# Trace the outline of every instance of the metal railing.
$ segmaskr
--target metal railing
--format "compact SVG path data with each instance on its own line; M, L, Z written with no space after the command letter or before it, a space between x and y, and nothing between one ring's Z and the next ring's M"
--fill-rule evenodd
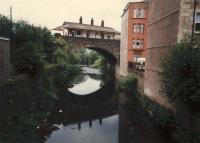
M144 63L138 62L128 62L128 69L131 70L142 72L146 71L145 70L145 63L143 62Z

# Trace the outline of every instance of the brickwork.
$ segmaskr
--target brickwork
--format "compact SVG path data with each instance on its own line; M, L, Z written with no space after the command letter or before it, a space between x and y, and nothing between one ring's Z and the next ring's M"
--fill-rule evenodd
M129 2L125 8L122 16L121 25L122 26L121 35L120 55L120 74L124 76L126 76L128 73L128 62L134 62L134 54L136 54L140 56L140 58L144 58L146 57L147 37L147 16L148 18L147 6L146 2ZM139 41L144 44L140 44L143 45L143 48L138 46L140 48L133 48L133 41ZM134 16L138 14L133 12L136 10L144 10L144 14L143 17L136 16ZM143 26L145 27L140 29L144 31L142 32L135 32L139 29L133 27L138 25Z
M7 78L9 74L9 58L10 60L9 51L9 39L3 38L0 37L0 81L1 81Z
M161 85L159 78L159 74L161 70L159 66L161 61L161 57L171 48L183 39L192 33L193 13L194 5L193 0L150 0L148 6L149 11L148 22L148 43L147 47L146 68L145 75L144 90L145 94L155 100L160 101L160 97L162 97L161 89L160 85ZM169 107L167 102L165 103L163 102L159 104L166 104L167 107ZM200 9L200 3L197 7L198 12Z
M161 57L165 54L168 49L177 43L178 35L179 13L180 5L180 1L178 0L151 0L148 7L149 10L148 15L149 13L148 20L148 36L147 34L148 40L147 51L146 64L145 75L144 90L145 94L155 101L169 109L172 109L172 107L167 101L167 99L163 98L161 91L159 75L161 71L160 68Z

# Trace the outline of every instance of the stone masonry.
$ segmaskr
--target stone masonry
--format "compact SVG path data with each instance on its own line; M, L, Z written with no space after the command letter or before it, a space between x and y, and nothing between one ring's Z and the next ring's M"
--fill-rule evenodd
M106 59L112 63L117 64L115 63L119 63L120 57L120 40L115 40L101 39L89 38L71 37L64 37L65 39L68 43L78 47L91 49L98 52L104 56L105 56Z

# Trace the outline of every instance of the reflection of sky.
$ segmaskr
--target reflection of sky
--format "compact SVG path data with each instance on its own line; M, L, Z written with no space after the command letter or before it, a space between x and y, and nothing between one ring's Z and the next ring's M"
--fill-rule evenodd
M98 120L92 122L92 128L89 127L89 123L87 122L81 124L81 129L79 132L77 123L76 125L65 126L67 127L60 126L61 128L57 131L53 132L49 139L48 139L46 143L118 143L118 115L114 115L116 116L108 117L110 118L103 119L103 123L101 127Z
M91 78L88 76L86 76L86 81L83 82L78 84L75 84L75 86L71 88L69 88L69 91L76 94L83 95L91 93L99 89L100 89L100 87L101 81L99 80L95 80Z

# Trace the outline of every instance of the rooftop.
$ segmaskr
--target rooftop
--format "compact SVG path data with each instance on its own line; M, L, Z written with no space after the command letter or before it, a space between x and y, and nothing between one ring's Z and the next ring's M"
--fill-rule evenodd
M72 22L68 22L66 20L63 24L63 26L60 26L53 29L53 30L62 31L66 28L67 29L74 29L85 30L96 31L101 32L105 32L117 34L120 34L120 32L119 32L114 29L110 27L99 26L95 25L84 24Z

